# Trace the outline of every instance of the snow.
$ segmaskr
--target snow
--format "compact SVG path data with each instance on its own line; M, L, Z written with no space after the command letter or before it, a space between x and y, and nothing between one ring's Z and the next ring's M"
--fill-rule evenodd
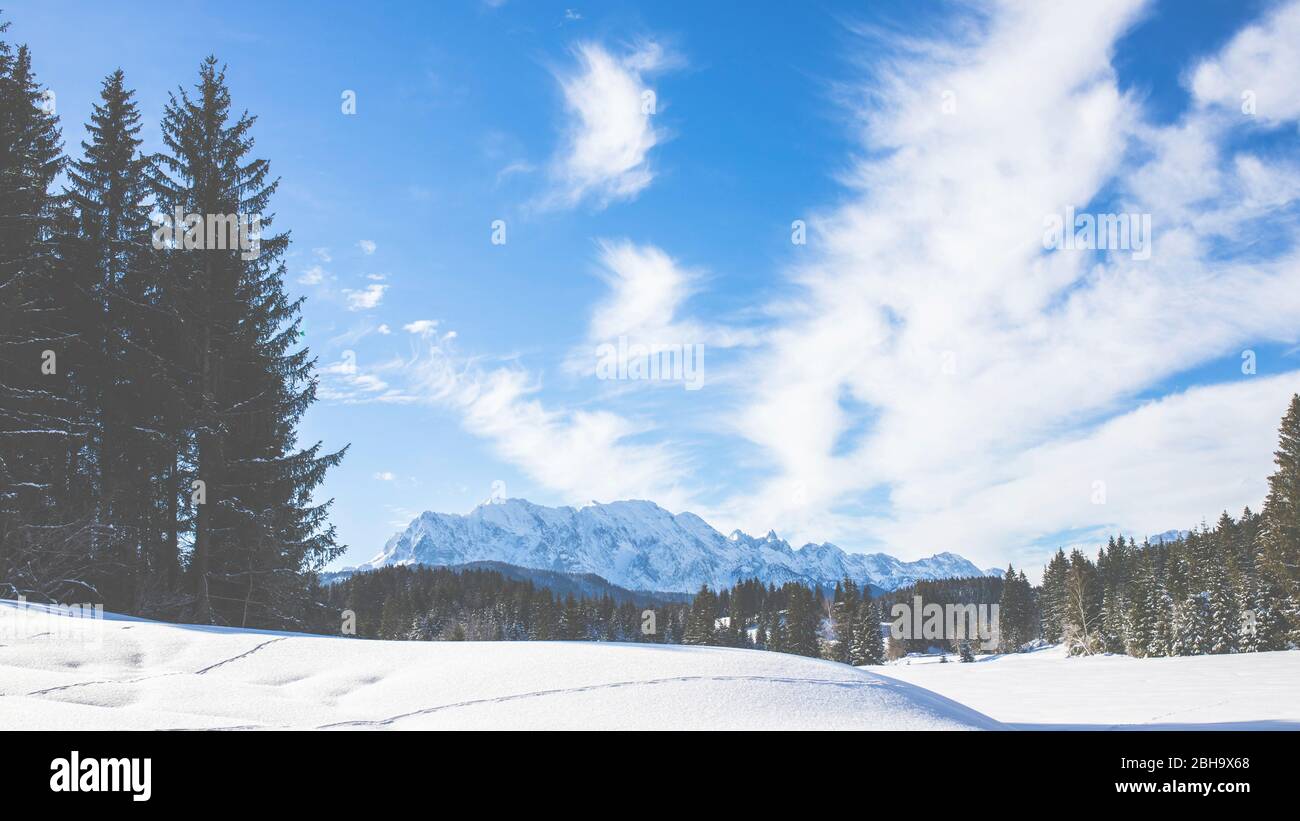
M1012 727L1023 729L1271 729L1300 730L1300 651L1141 659L1120 655L1069 658L1060 646L1021 654L981 657L976 662L939 664L937 656L904 659L891 664L859 668L931 690L955 700Z
M1277 729L1300 730L1300 651L1158 659L1111 656L1068 658L1059 647L1015 655L982 657L974 664L938 663L939 656L911 657L898 663L858 668L790 655L736 649L586 642L387 642L291 633L166 624L106 614L103 619L77 618L38 607L0 601L0 730L53 729L375 729Z
M159 623L110 615L102 619L78 618L0 601L0 730L61 729L265 728L414 729L997 729L998 723L948 699L906 683L835 663L780 654L736 649L583 642L393 642Z

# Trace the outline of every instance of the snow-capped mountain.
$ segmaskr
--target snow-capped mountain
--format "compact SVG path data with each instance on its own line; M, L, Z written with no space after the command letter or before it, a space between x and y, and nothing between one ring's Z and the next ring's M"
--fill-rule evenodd
M758 539L736 530L726 537L693 513L673 514L650 501L624 501L580 507L545 507L520 499L497 499L480 505L466 515L425 512L387 542L382 552L358 570L403 564L456 565L481 561L498 561L523 567L574 573L592 573L629 590L695 592L704 583L716 589L753 577L779 585L789 580L830 586L846 577L889 591L922 579L986 575L984 571L959 555L946 552L908 563L885 554L849 554L832 544L807 544L796 550L772 532Z

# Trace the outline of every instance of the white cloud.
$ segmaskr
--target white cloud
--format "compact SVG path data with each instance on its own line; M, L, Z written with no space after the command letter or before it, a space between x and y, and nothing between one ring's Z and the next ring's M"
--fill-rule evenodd
M437 320L422 319L414 321L403 326L403 329L412 334L425 337L429 337L436 333L437 326L439 324Z
M623 335L648 337L647 342L677 342L682 340L662 338L673 325L678 310L694 289L699 278L698 273L681 267L659 248L652 246L638 246L630 242L600 242L600 257L603 277L610 288L610 296L593 311L590 327L590 337L607 340Z
M593 370L592 346L616 343L625 336L629 343L657 350L673 346L703 345L707 347L726 348L755 344L759 338L753 331L732 327L716 322L703 322L685 314L686 302L702 286L704 273L683 266L658 247L647 244L639 245L626 240L599 242L598 274L609 287L608 294L592 311L587 334L588 346L572 353L567 364L571 369L581 372Z
M312 253L321 261L327 263L332 262L332 257L329 248L325 247L317 247L312 249Z
M857 109L869 138L847 178L850 190L842 205L808 218L812 231L784 298L766 306L772 326L761 338L694 318L685 310L704 277L652 245L602 242L598 259L610 292L590 315L589 339L638 334L750 346L743 367L753 381L716 408L716 417L749 444L736 462L758 487L711 506L700 506L684 438L629 414L543 401L539 377L517 366L490 367L454 355L434 319L407 323L414 354L353 374L351 401L424 402L453 410L463 426L536 482L569 500L649 497L674 510L693 509L720 526L883 549L907 558L950 549L985 565L1042 561L1028 546L1058 534L1123 530L1139 537L1259 503L1280 416L1300 371L1172 391L1196 367L1256 345L1300 342L1300 262L1296 224L1272 219L1300 193L1300 170L1291 162L1234 149L1236 129L1251 124L1225 115L1214 82L1252 72L1286 35L1294 3L1263 23L1247 48L1237 39L1190 75L1197 102L1178 123L1152 127L1139 99L1121 94L1110 62L1115 44L1142 11L1137 0L1111 0L1083 5L1008 4L961 28L958 46L867 44L878 66ZM1101 192L1113 192L1120 208L1152 215L1155 244L1150 259L1043 250L1044 218L1072 205L1083 209ZM573 174L570 199L641 190L647 148L614 177ZM1270 240L1247 259L1221 255L1223 242L1252 243L1266 228ZM583 76L632 71L606 54L612 70L585 58ZM1092 504L1096 481L1105 482L1106 504Z
M496 176L496 182L498 185L510 177L517 175L524 175L532 173L535 169L531 163L523 160L515 160L502 167L498 172Z
M318 265L314 265L301 273L297 280L299 284L310 285L316 285L322 283L326 275L325 271Z
M1246 504L1256 507L1267 491L1271 452L1276 443L1277 426L1292 394L1300 387L1300 370L1273 377L1244 377L1236 382L1192 389L1145 403L1094 428L1040 444L1014 456L985 479L939 510L922 493L902 497L889 520L878 523L884 540L926 545L946 543L976 521L980 526L968 529L962 549L990 561L1042 557L1025 547L1047 535L1067 529L1092 532L1092 546L1118 529L1141 538L1173 528L1189 529L1227 509L1235 517Z
M646 155L666 137L653 122L659 103L644 77L668 67L673 62L658 43L644 42L629 53L617 57L597 43L583 42L574 47L578 70L558 76L569 117L565 146L552 163L552 173L557 186L546 204L572 206L589 197L602 207L613 201L631 199L649 185L654 176Z
M1226 107L1230 116L1243 117L1243 105L1249 102L1261 121L1274 124L1295 119L1300 113L1300 56L1300 4L1277 6L1266 19L1237 33L1219 55L1200 64L1192 74L1191 87L1198 104Z
M1231 357L1257 341L1294 341L1300 328L1300 263L1293 250L1263 264L1216 259L1218 242L1249 240L1282 201L1294 202L1300 175L1282 162L1232 154L1226 146L1231 122L1196 109L1171 127L1149 127L1142 117L1141 100L1121 95L1110 62L1113 44L1138 15L1141 3L1114 0L1081 7L1033 4L999 6L973 42L959 48L918 45L908 55L884 54L861 113L871 139L850 177L853 199L810 220L809 260L790 272L798 297L769 307L781 323L747 365L758 380L735 425L772 469L760 489L718 506L724 522L760 531L772 526L793 537L877 545L905 557L952 549L991 565L1027 541L1074 528L1186 527L1222 508L1258 502L1259 480L1269 472L1269 440L1284 409L1285 382L1232 386L1132 410L1136 397L1215 357ZM1127 210L1152 214L1156 244L1150 260L1043 250L1043 219L1071 204L1082 209L1109 185ZM1120 478L1103 510L1078 505L1100 468ZM1250 422L1234 426L1210 404L1222 401ZM1168 439L1156 428L1173 420L1185 439ZM1228 470L1239 486L1227 487L1217 471ZM1135 481L1149 460L1152 482ZM1142 439L1169 447L1158 455ZM1294 224L1279 229L1296 241Z
M384 274L369 274L365 276L369 280L379 282L385 281L388 277Z
M395 481L397 477L392 471L381 471L375 473L373 476L374 480L390 482Z
M391 335L391 328L386 324L380 324L377 329L377 332L382 335Z
M368 371L357 366L355 355L322 369L321 398L348 403L423 403L446 408L456 413L466 431L489 442L499 457L513 464L534 480L572 502L634 498L652 499L676 509L684 508L689 497L680 487L689 465L686 453L637 441L655 427L608 411L567 411L548 408L537 396L541 386L525 369L505 366L487 369L455 355L447 346L454 333L435 339L436 320L419 320L405 326L415 337L412 357L380 363Z
M348 310L353 311L368 310L377 307L381 302L385 292L389 286L382 284L373 284L368 286L363 290L343 289L346 300Z
M686 474L687 460L665 447L637 443L638 437L653 430L653 426L607 411L558 411L547 407L534 395L541 388L524 370L502 368L484 373L469 372L455 379L446 399L461 412L463 426L471 433L491 441L499 456L520 468L533 480L562 494L565 499L605 501L646 497L679 510L686 498L678 486Z
M366 371L359 367L356 353L350 349L343 352L339 360L320 368L321 379L318 389L318 396L323 400L347 403L381 401L392 394L387 383L375 372Z
M371 240L363 239L358 241L357 246L367 256L374 254L377 249L376 243Z

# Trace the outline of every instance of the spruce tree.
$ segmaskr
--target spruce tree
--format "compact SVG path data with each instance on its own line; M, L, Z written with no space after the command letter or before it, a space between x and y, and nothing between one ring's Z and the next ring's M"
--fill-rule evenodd
M786 585L789 604L785 623L784 638L784 652L816 658L820 656L820 645L817 634L819 616L813 591L802 584L793 582Z
M170 489L159 483L173 460L161 413L171 392L165 377L167 356L159 356L160 340L151 339L152 301L158 290L152 267L143 160L139 154L140 115L120 69L107 77L87 128L91 140L82 142L83 157L69 164L67 198L72 211L72 231L61 239L78 341L70 349L69 372L77 387L79 402L88 410L93 426L86 453L102 548L113 558L112 568L99 586L108 610L141 613L144 597L165 598L175 576L176 558L160 541L170 507L164 500Z
M1153 598L1155 616L1152 635L1147 655L1159 657L1175 655L1173 651L1175 609L1173 599L1164 585L1163 580L1157 577L1154 586Z
M1053 644L1061 642L1064 636L1066 608L1066 578L1069 571L1069 564L1062 548L1053 556L1044 571L1041 596L1041 631L1044 639Z
M298 347L301 300L289 301L283 287L286 234L266 235L275 220L267 209L278 182L270 178L268 162L251 157L253 116L233 115L224 73L212 56L203 62L194 96L180 88L166 107L161 131L165 151L156 157L150 181L160 212L185 214L184 237L164 250L167 283L165 306L182 358L178 372L187 435L185 461L190 470L194 521L188 572L195 621L275 626L299 624L312 604L305 598L314 572L341 552L327 518L329 503L313 504L312 492L344 452L322 453L320 442L298 450L295 431L302 414L315 399L316 383L309 351ZM234 248L214 240L213 229L227 230L231 219L249 224L259 216L262 236L242 235L249 242Z
M859 605L855 621L855 629L851 646L851 664L855 666L884 663L884 649L880 626L879 604L866 597Z
M1295 394L1280 425L1278 448L1275 452L1276 471L1268 479L1269 489L1263 509L1263 531L1261 535L1260 570L1276 600L1274 612L1280 637L1292 644L1300 645L1300 394Z
M858 587L850 578L845 578L841 583L837 584L832 611L832 627L835 638L835 644L833 650L834 660L847 664L852 663L852 645L855 633L855 623L859 602Z
M690 645L712 645L716 644L714 624L716 618L717 596L704 584L693 599L682 643Z
M1008 565L1004 580L998 611L998 629L999 651L1008 653L1019 652L1021 647L1031 639L1032 595L1031 587L1022 572L1018 577L1013 566Z
M1191 656L1204 654L1206 647L1206 632L1207 624L1204 601L1200 595L1188 597L1175 605L1174 610L1169 654L1177 656Z
M1130 585L1130 595L1124 625L1125 653L1137 657L1160 655L1153 648L1156 631L1156 622L1161 604L1150 556L1145 554L1137 565L1136 573Z
M1237 600L1230 577L1229 570L1222 562L1218 562L1209 571L1207 642L1206 652L1214 655L1237 652L1239 633L1241 628Z
M56 252L55 234L68 215L50 189L64 164L58 122L32 72L31 55L24 45L15 49L2 39L9 23L0 21L0 596L78 602L100 600L92 578L107 558L95 550L95 521L83 461L89 430L66 367L76 335L69 325L66 289L61 287L62 263Z

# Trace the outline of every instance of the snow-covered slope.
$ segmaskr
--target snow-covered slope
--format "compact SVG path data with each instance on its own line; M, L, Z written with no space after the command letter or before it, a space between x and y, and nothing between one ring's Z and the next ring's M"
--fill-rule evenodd
M1145 659L1122 656L1066 657L1060 646L1029 653L981 658L975 664L939 664L937 657L910 658L893 664L861 668L943 694L1013 727L1032 729L1241 729L1300 730L1300 651Z
M766 652L716 648L564 642L388 642L165 624L121 618L94 620L26 611L0 601L0 731L26 729L293 728L666 729L995 729L999 724L952 701L919 688L834 663Z
M808 544L796 550L772 532L759 539L737 531L725 537L693 513L672 514L650 501L624 501L581 507L548 508L516 498L483 503L467 515L426 512L389 540L382 552L359 569L401 564L455 565L478 561L497 561L524 567L575 573L591 573L630 590L694 592L705 582L716 589L751 577L778 584L793 580L830 586L846 577L889 591L921 579L984 575L984 571L957 554L944 553L908 563L888 555L848 553L831 544Z

